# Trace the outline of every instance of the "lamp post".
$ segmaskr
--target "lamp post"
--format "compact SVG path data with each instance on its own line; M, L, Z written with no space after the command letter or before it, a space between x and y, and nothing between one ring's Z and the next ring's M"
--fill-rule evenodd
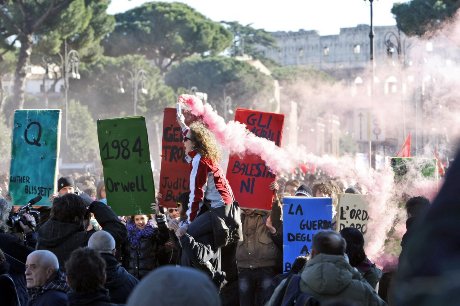
M130 80L132 84L133 94L133 112L136 117L137 113L138 95L139 91L143 94L147 94L148 92L144 85L147 78L147 73L145 70L141 69L135 69L134 71L126 70L130 76ZM119 81L120 85L119 91L120 93L124 93L125 91L123 87L123 83L117 74L117 80Z
M76 50L72 49L68 51L67 41L64 41L64 57L60 53L58 54L61 60L61 70L63 74L64 83L65 99L65 133L66 143L68 143L68 124L69 118L68 102L69 80L71 78L76 79L80 79L80 75L78 69L80 61L79 54Z
M405 39L401 39L401 34L398 28L398 33L391 31L384 33L384 43L386 48L387 56L393 58L394 53L396 52L398 59L399 71L401 87L401 94L400 92L401 98L402 109L403 125L403 142L406 137L406 113L404 100L403 93L403 70L406 65L406 54L407 48Z
M373 18L373 4L374 0L363 0L365 1L369 1L370 5L370 30L369 34L370 44L370 60L373 67L374 53L374 37Z
M368 120L368 140L369 168L372 168L372 149L371 126L371 109L374 90L374 80L375 76L374 67L374 39L373 16L373 4L374 0L368 0L370 4L370 30L369 34L370 46L369 52L370 51L371 76L370 97L370 102Z
M56 67L53 63L53 59L47 56L43 56L42 58L42 62L45 69L45 72L43 78L41 91L43 92L45 100L45 108L48 109L49 107L49 95L50 90L46 88L46 82L47 78L51 79L52 78L50 68L54 66L55 67Z

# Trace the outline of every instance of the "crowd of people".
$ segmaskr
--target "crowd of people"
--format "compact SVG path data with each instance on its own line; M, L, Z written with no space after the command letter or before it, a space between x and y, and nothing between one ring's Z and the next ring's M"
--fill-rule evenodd
M117 216L107 200L103 181L92 176L62 177L57 181L58 192L50 197L51 207L40 207L40 219L24 212L20 217L18 230L8 222L12 209L6 185L2 184L2 196L0 200L0 282L1 304L8 305L195 305L355 305L441 305L431 296L426 304L419 296L432 294L442 297L442 289L422 290L441 273L449 274L444 261L439 262L426 273L419 272L426 260L411 261L415 249L420 249L420 232L431 239L441 232L444 203L455 204L455 181L460 174L460 165L456 160L434 205L421 196L407 200L407 232L402 241L401 267L385 275L365 253L363 233L354 228L323 230L314 235L310 255L297 257L290 271L283 271L283 223L282 204L284 196L321 197L333 197L343 192L360 193L360 186L341 186L338 180L316 180L306 176L303 180L281 178L272 182L266 191L274 194L271 210L249 209L240 207L219 164L220 155L212 133L201 123L196 122L187 127L182 117L177 116L182 129L186 157L191 166L189 191L180 195L175 208L161 208L161 194L157 195L159 207L155 214L141 214L129 216ZM459 243L452 238L450 246L438 241L441 246L441 254L454 259L448 252L454 250ZM430 219L430 212L438 221L435 235L427 229L420 230ZM412 291L411 276L425 287ZM446 299L444 305L454 305L453 301Z

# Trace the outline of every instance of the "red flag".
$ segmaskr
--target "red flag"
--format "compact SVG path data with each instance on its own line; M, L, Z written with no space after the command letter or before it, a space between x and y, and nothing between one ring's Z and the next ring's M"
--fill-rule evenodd
M409 133L401 149L397 155L397 157L411 157L411 134Z
M444 176L445 174L445 169L443 164L440 158L439 157L438 153L437 148L435 148L434 155L435 156L438 169L438 172L440 176Z

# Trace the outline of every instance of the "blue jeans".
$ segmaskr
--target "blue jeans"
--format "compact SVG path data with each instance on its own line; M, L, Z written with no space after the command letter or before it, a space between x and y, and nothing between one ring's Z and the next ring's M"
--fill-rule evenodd
M274 267L263 267L254 269L240 268L238 269L239 289L239 294L240 306L262 306L269 300L271 291L270 289L272 280L275 275L275 271Z

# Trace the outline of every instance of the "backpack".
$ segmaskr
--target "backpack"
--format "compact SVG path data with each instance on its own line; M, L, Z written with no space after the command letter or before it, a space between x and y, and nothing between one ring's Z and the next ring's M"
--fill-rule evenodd
M309 294L305 293L300 290L300 282L301 278L299 274L294 274L286 280L286 284L284 290L284 295L281 301L280 306L320 306L319 301Z

